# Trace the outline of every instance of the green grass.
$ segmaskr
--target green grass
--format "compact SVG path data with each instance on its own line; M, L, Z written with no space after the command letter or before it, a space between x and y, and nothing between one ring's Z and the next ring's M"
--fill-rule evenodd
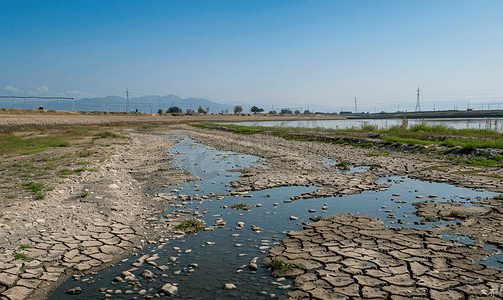
M394 144L398 146L405 144L410 145L425 145L438 144L438 142L422 140L414 138L405 138L393 136L383 136L382 138L389 144Z
M109 131L105 131L94 135L95 136L103 138L111 137L116 138L120 136L116 134Z
M158 171L163 172L164 171L168 171L168 169L164 168L158 168L157 172Z
M74 164L79 165L87 165L92 163L87 161L83 161L81 162L77 162Z
M338 164L337 165L337 166L346 167L350 165L350 163L346 161L343 161Z
M10 195L6 197L9 199L13 199L17 197L14 195Z
M204 224L203 222L196 219L189 219L183 221L174 228L177 229L181 229L185 231L185 234L191 234L203 229L204 228Z
M456 172L452 172L452 174L461 174L466 175L481 176L493 178L499 179L503 181L503 176L501 176L497 174L491 174L479 173L479 171L458 171Z
M317 171L315 170L306 170L301 174L304 175L308 175L312 173L317 173Z
M355 145L357 147L361 147L365 149L369 149L373 147L375 145L372 143L363 143Z
M22 186L25 186L27 190L29 190L33 192L34 193L36 193L43 190L44 189L44 185L43 183L39 183L30 182L22 184Z
M247 208L247 204L243 202L239 203L234 203L231 207L231 208L236 209L243 209Z
M464 161L465 164L471 166L486 166L490 167L497 166L503 167L503 156L497 155L489 158L485 158L475 157Z
M84 172L87 170L83 168L78 168L80 169L72 170L67 169L63 169L57 172L59 173L57 174L61 175L60 178L67 178L61 176L72 175L74 174L80 176L82 172Z
M443 172L448 172L445 168L450 166L448 165L444 165L442 166L435 166L424 168L423 167L423 171L428 170L435 170Z
M63 159L71 155L71 153L68 153L59 157L62 159Z
M455 217L459 217L463 216L463 213L461 211L457 210L453 211L451 211L450 214L450 216Z
M435 222L438 220L436 218L432 217L425 217L424 220L428 222Z
M18 249L19 250L30 248L32 248L32 246L28 244L23 244L19 246Z
M77 156L82 157L87 157L93 155L93 152L91 151L83 151L77 154L79 155Z
M27 257L25 254L15 254L14 256L15 260L17 260L21 259L26 262L30 262L34 260L35 259Z
M44 200L44 199L46 195L40 192L39 192L37 193L36 194L36 195L39 201L40 200Z
M498 200L503 200L503 194L499 194L501 195L498 195L494 197L493 198L493 199Z
M282 274L286 271L291 270L294 268L304 268L304 265L300 263L296 264L292 263L288 263L284 261L276 259L270 264L270 269L273 271L278 271Z
M89 192L84 192L79 195L83 198L87 197L88 193Z

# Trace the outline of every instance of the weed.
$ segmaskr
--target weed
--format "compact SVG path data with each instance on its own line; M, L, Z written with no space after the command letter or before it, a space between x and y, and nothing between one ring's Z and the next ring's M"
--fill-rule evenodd
M156 171L168 171L168 169L164 168L160 168Z
M463 213L461 211L457 210L456 211L452 211L450 212L450 216L455 217L459 217L463 216Z
M70 175L74 174L74 171L72 171L68 169L63 169L57 172L61 175Z
M355 146L361 147L365 149L369 149L373 147L375 145L372 143L362 143Z
M98 172L98 170L96 169L87 169L87 171L92 172Z
M239 203L234 203L231 207L231 208L236 209L245 209L247 208L247 204L243 202Z
M62 159L63 159L71 155L71 153L68 153L59 157Z
M294 268L304 268L304 265L300 263L297 264L293 263L288 263L284 261L276 259L270 264L270 269L273 271L278 271L282 274L286 271L292 270Z
M317 171L315 170L307 170L301 174L304 175L308 175L312 173L317 173Z
M500 194L500 195L493 197L493 199L498 200L503 200L503 194Z
M44 199L46 195L40 192L39 191L36 195L36 196L38 199L39 200L44 200Z
M29 183L25 183L21 185L26 187L26 189L30 190L34 193L36 193L42 191L44 189L44 185L43 183L39 183L27 182Z
M81 162L77 162L74 164L79 165L88 165L92 163L87 161L83 161Z
M83 198L85 198L88 194L87 190L86 192L81 193L80 196Z
M28 244L23 244L19 246L18 249L20 250L30 248L32 248L32 246Z
M204 228L204 224L203 222L196 219L189 219L183 221L174 228L177 229L181 229L185 231L186 233L187 234L194 233Z
M48 186L47 191L51 191L55 189L55 187L49 187Z
M111 137L116 138L120 136L116 134L109 131L105 131L94 135L95 136L103 138Z
M81 157L87 157L92 155L94 153L90 151L83 151L79 153L78 156Z
M424 220L428 222L435 222L438 220L436 218L432 217L425 217Z
M34 260L33 259L28 257L24 254L15 254L14 256L15 260L21 259L26 262L30 262Z
M10 195L6 197L9 199L13 199L17 197L14 195Z
M101 163L105 161L107 159L103 158L98 161Z
M124 151L126 151L126 152L130 150L130 148L125 148Z
M337 166L346 167L350 165L349 162L345 161L341 161L338 165L337 163Z

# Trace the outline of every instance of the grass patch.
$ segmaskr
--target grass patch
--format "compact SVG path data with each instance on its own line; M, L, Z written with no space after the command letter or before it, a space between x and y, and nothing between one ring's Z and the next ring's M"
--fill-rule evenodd
M183 221L179 224L175 226L175 229L180 229L185 231L185 234L192 234L200 230L204 229L204 224L203 222L196 219L189 219Z
M317 171L315 170L306 170L301 174L304 175L308 175L312 173L317 173Z
M435 170L443 172L449 172L445 169L443 168L448 167L450 166L448 165L445 165L441 166L435 166L424 168L423 167L423 171L430 170Z
M168 171L168 169L164 168L160 168L156 171L164 172L162 171ZM170 175L171 175L171 174L170 173Z
M27 257L25 254L15 254L14 256L15 260L17 260L21 259L26 262L30 262L34 260L35 259Z
M343 161L338 164L336 165L342 167L347 167L351 164L350 163L346 161Z
M247 208L247 204L243 202L239 203L234 203L231 207L231 208L236 209L245 209Z
M32 248L32 246L28 244L23 244L19 246L18 249L19 250L30 248Z
M17 197L14 195L10 195L6 197L9 199L13 199Z
M117 138L120 136L116 134L109 131L106 131L93 135L98 137L105 138L110 137Z
M493 198L493 199L498 200L503 200L503 194L499 194L501 195L498 195L494 197Z
M92 163L87 161L83 161L81 162L77 162L74 164L79 165L87 165Z
M87 197L88 193L87 191L85 192L84 192L80 194L81 198L83 198Z
M77 154L79 155L77 156L82 157L87 157L93 155L93 152L91 151L83 151Z
M438 220L436 218L432 217L425 217L424 220L428 222L435 222Z
M463 215L463 213L461 211L457 210L453 211L451 211L450 214L450 216L455 217L462 217Z
M37 195L35 196L39 199L37 200L44 200L44 199L46 195L40 192L39 192L35 194Z
M355 145L357 147L361 147L365 149L369 149L373 147L375 145L372 143L363 143Z
M35 193L42 191L44 189L44 185L43 183L39 183L30 182L22 184L22 186L25 186L27 190L29 190Z
M275 271L280 271L278 272L282 274L286 271L293 270L291 269L298 268L304 268L304 265L300 263L296 264L292 263L288 263L284 261L276 259L270 264L270 270Z
M62 159L66 158L71 155L71 153L68 153L59 157Z
M503 166L503 156L498 155L488 158L486 158L474 157L464 161L465 164L471 166L486 166L490 167L497 166Z

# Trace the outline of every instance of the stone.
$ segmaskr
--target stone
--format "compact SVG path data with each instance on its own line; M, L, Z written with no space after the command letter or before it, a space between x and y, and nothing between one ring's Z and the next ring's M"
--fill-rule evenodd
M26 287L31 289L35 289L39 286L42 281L41 280L33 279L20 279L17 283L17 285Z
M82 293L82 289L80 287L76 287L74 288L73 288L67 291L68 294L71 295L77 295Z
M236 286L235 285L230 283L226 283L223 288L225 290L235 290L236 288Z
M160 291L168 296L170 296L174 295L178 292L178 288L172 284L171 283L167 283L162 287Z

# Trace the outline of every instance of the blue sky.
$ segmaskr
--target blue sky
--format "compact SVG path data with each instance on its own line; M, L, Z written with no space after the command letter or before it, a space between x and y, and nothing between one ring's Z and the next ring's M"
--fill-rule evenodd
M165 1L141 3L137 1L38 1L32 2L14 1L4 4L0 13L0 95L26 95L84 97L115 95L125 96L127 86L132 96L174 94L183 97L199 97L218 102L258 103L268 109L270 105L296 107L323 105L337 109L352 110L356 96L360 110L392 110L400 103L402 109L414 109L418 85L421 90L421 102L424 110L435 101L437 109L457 103L465 109L467 98L472 103L503 103L503 1L235 1Z

